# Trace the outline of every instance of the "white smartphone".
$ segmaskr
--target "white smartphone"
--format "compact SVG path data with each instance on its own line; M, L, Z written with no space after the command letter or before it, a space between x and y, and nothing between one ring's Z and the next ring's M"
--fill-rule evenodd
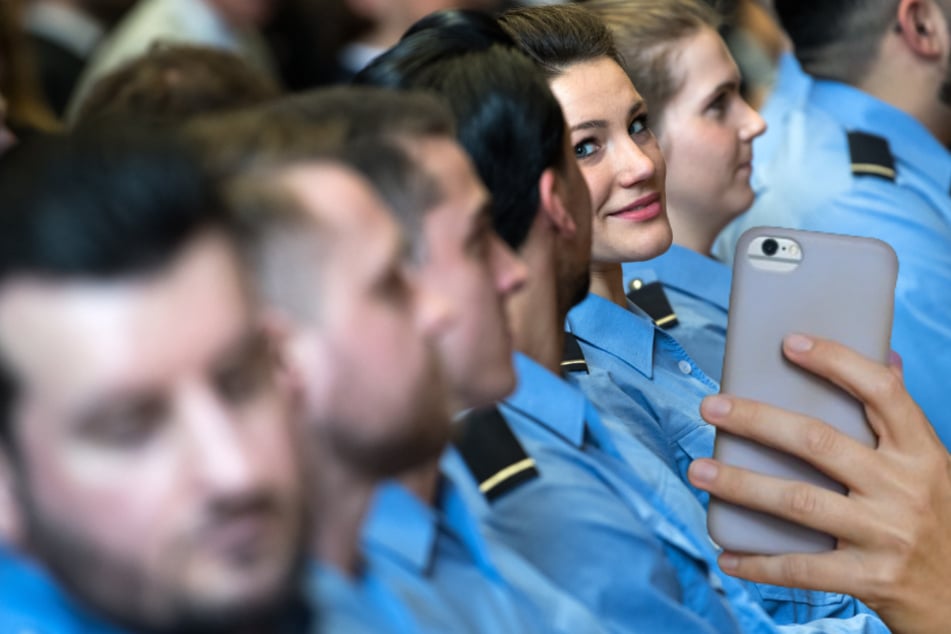
M798 332L836 340L883 364L888 359L898 261L893 249L883 242L873 239L758 226L745 232L736 246L721 392L766 403L823 420L871 447L877 441L866 421L862 405L844 391L789 362L782 354L782 339L789 333ZM716 543L730 551L763 554L828 551L836 547L833 537L778 518L711 498L708 515L708 531ZM718 430L713 455L719 461L780 478L800 480L842 492L845 488L798 458ZM759 424L770 425L775 421L763 420Z

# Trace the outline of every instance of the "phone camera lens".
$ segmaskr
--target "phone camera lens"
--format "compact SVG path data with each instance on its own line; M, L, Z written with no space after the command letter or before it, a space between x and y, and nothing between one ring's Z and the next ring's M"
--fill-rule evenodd
M767 238L769 239L764 240L761 247L763 253L767 256L771 256L775 255L778 250L779 246L776 240L771 238Z

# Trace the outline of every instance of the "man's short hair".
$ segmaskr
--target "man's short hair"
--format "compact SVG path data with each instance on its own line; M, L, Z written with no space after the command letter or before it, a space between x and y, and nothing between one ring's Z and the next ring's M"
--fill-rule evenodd
M264 106L230 114L196 120L187 127L187 135L199 144L208 167L222 182L240 241L268 299L286 308L292 308L290 298L273 295L264 266L268 235L314 227L313 214L308 213L277 177L283 170L302 165L331 162L346 165L364 176L390 206L419 257L423 255L422 215L443 200L442 188L410 158L413 140L426 137L453 137L454 127L451 113L433 97L366 87L346 87L320 90L275 101Z
M493 221L496 231L513 248L520 247L528 233L539 207L538 179L545 168L563 168L565 157L565 123L560 107L539 70L531 60L515 49L513 40L493 21L482 16L456 13L451 21L430 19L428 28L418 25L395 47L377 59L356 78L360 82L406 89L425 89L438 94L452 109L457 119L458 139L472 159L481 178L493 196ZM468 37L459 36L460 31L469 31Z
M812 75L855 85L862 81L879 54L883 37L896 19L899 0L774 0L775 9L782 26L793 42L796 56L805 71Z
M194 115L217 112L259 104L278 97L281 93L274 81L231 52L196 45L161 43L155 44L145 53L131 60L98 80L80 105L76 115L76 123L103 117L125 117L175 123Z
M111 126L78 130L67 136L36 137L14 149L6 157L0 175L0 287L13 278L23 276L68 280L79 279L107 280L146 274L166 266L198 233L227 225L223 208L210 181L204 175L198 158L181 142L152 130ZM15 437L10 418L17 395L16 379L5 366L0 348L0 438L11 443Z

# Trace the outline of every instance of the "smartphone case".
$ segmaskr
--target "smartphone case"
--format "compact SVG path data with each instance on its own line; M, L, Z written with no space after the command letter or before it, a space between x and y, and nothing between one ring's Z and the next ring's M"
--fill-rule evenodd
M821 419L871 447L877 440L867 424L861 404L847 393L786 360L781 349L784 336L794 331L836 340L877 361L888 361L898 260L893 250L886 243L873 239L757 226L744 233L736 248L721 392L752 399ZM772 516L711 498L708 515L708 530L715 542L730 551L763 554L826 551L836 547L833 537ZM713 455L719 461L777 477L801 480L844 493L844 487L795 457L718 430ZM751 241L762 236L793 239L801 246L802 258L795 270L784 272L760 270L747 255Z

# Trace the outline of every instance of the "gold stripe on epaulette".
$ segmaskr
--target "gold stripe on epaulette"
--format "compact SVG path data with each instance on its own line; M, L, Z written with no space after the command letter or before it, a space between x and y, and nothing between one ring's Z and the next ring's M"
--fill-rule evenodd
M582 359L577 360L567 360L560 363L561 367L580 366L586 366L586 360Z
M480 484L479 488L482 493L485 494L495 487L511 477L519 473L535 467L535 461L531 458L526 458L501 470Z
M677 319L676 314L671 314L667 316L655 321L655 324L660 327Z
M896 171L891 168L879 165L867 163L856 163L851 165L852 174L872 174L884 176L890 179L894 179L896 176Z

